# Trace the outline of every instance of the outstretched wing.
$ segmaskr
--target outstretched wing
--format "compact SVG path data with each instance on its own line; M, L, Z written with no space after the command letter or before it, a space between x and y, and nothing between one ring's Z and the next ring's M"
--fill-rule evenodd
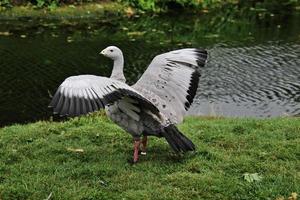
M138 92L126 84L110 78L91 75L82 75L78 76L73 76L68 78L60 85L55 94L49 106L54 108L54 113L63 116L76 116L96 111L103 108L108 104L112 104L116 101L125 97L129 97L135 101L136 101L142 106L148 109L155 114L159 115L159 110L150 102L146 99Z
M200 68L204 67L207 57L207 51L203 49L188 48L173 51L156 56L152 61L147 69L139 80L132 87L143 94L146 98L159 108L162 113L169 118L172 123L178 123L182 121L184 115L192 103L197 90L200 76L201 75Z

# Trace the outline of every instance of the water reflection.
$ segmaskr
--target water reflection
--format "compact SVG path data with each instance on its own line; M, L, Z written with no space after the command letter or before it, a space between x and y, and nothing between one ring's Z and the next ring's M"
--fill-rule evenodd
M94 74L108 76L111 70L111 62L107 59L98 55L99 51L105 47L112 44L118 45L124 52L125 60L125 74L130 83L135 82L156 54L173 49L202 46L209 50L210 58L202 77L199 90L194 104L189 113L196 115L251 116L260 117L287 115L296 115L300 113L299 101L300 97L300 27L296 25L300 18L296 13L291 15L276 16L261 19L257 17L236 18L230 15L224 18L216 15L195 16L187 15L177 16L176 20L171 16L132 18L128 20L115 20L95 19L86 21L68 20L63 24L51 21L29 22L0 21L0 51L0 125L18 122L25 122L40 119L47 119L51 114L47 107L51 95L59 84L68 76L79 74Z

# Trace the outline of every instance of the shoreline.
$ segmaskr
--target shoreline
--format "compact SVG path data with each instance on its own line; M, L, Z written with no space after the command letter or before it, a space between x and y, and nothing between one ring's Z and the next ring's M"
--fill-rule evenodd
M245 10L256 13L265 13L274 14L273 10L269 10L266 8L256 8L246 5L242 6L238 6L238 3L228 2L218 5L218 3L214 3L215 7L209 8L210 9L202 8L195 8L183 7L178 10L174 10L170 9L169 10L151 11L145 11L130 6L125 3L107 1L103 2L98 2L84 3L81 5L62 5L52 10L46 7L44 8L38 8L34 5L20 6L14 6L11 8L0 7L0 21L10 20L27 19L29 20L34 19L61 20L66 19L85 19L102 18L106 18L111 16L126 17L130 17L144 15L156 15L180 12L192 14L204 14L217 12L220 10L228 8L233 9L231 8L237 9L236 12L241 13ZM296 5L283 12L300 12L300 5Z
M46 8L37 9L33 6L17 6L10 9L1 10L0 6L0 20L16 20L24 18L29 20L36 19L45 19L50 20L61 19L86 19L104 17L109 14L120 15L125 15L126 13L122 4L117 3L113 2L106 2L102 3L89 3L77 6L71 5L66 5L59 7L52 11Z

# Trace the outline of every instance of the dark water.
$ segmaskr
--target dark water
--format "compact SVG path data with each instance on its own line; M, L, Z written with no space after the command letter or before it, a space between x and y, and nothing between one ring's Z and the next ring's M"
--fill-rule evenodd
M115 16L108 20L95 18L87 20L75 19L64 20L60 23L54 20L38 21L32 21L28 19L17 20L0 19L0 126L18 122L23 123L43 119L48 119L51 113L47 106L53 93L59 84L68 76L80 74L93 74L105 76L110 75L111 67L111 61L97 54L108 45L117 45L124 51L125 61L125 74L130 83L134 83L143 72L154 56L165 51L186 47L206 47L209 52L209 60L203 74L197 96L189 112L193 115L214 115L244 117L255 117L296 116L300 114L300 17L299 13L273 14L250 13L243 16L225 13L203 15L185 15L136 17L127 19L119 19Z

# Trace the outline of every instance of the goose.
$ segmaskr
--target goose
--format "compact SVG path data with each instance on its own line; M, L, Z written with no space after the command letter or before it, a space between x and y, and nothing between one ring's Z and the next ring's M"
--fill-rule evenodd
M201 73L201 69L205 66L207 58L207 50L199 48L187 48L171 51L155 56L150 64L141 77L135 84L130 86L125 83L126 81L123 71L124 63L124 59L122 51L117 46L109 46L99 53L113 60L113 68L110 78L106 77L91 75L84 75L72 76L65 79L54 94L49 106L53 108L53 113L70 117L82 115L104 109L108 117L127 132L132 135L134 149L133 154L132 163L136 163L139 158L139 153L146 156L147 140L147 136L155 136L165 138L168 143L176 153L182 153L195 150L195 146L192 141L183 134L176 126L178 123L182 122L185 114L189 108L196 94Z

